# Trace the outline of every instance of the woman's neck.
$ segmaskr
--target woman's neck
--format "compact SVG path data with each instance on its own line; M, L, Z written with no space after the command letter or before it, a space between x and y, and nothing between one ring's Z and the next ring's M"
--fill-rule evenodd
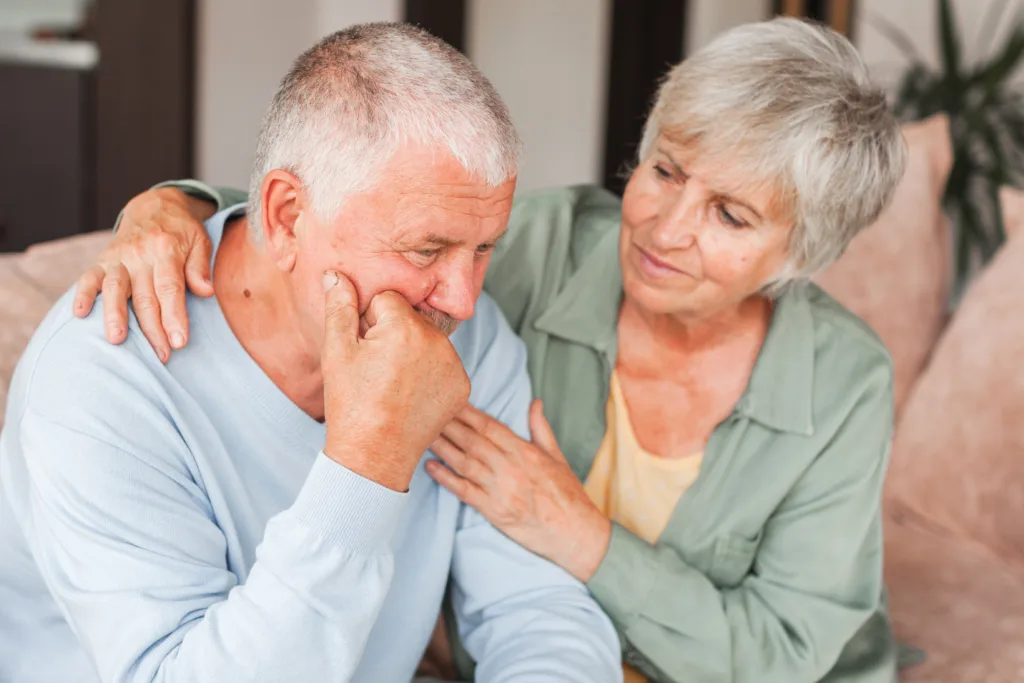
M759 350L771 320L772 304L770 300L759 296L751 297L735 305L708 316L694 317L681 314L659 314L643 309L627 296L623 302L619 318L619 363L628 367L630 373L636 375L665 375L667 369L678 369L688 374L694 360L702 356L724 352L730 355L745 348Z

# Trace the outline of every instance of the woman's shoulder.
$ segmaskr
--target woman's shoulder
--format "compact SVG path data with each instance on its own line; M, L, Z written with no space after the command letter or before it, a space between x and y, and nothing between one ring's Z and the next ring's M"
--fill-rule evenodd
M543 255L568 249L575 263L585 259L592 248L607 234L618 230L621 217L621 199L604 188L591 185L573 186L527 192L515 199L510 217L507 234L495 255L496 260L524 261L521 265L537 263ZM564 249L551 249L559 245Z
M893 401L894 379L893 363L889 352L878 335L870 326L816 285L808 284L805 295L814 328L814 404L819 417L824 417L823 413L842 419L852 411L885 404L890 410Z
M514 202L506 234L494 251L485 283L485 289L496 301L516 331L532 303L550 300L594 253L595 248L610 234L618 232L621 218L621 199L608 191L597 186L582 185L528 192L518 196Z
M859 365L865 364L881 368L892 369L892 359L884 343L875 331L863 320L816 285L809 283L806 287L806 296L812 316L815 321L818 340L817 354L828 356L835 354L850 355L852 361Z

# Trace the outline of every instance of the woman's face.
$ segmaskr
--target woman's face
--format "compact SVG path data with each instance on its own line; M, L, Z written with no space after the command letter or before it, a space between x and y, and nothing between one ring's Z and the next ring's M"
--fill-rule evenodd
M703 318L727 309L754 294L779 273L787 261L791 221L776 216L775 197L770 190L735 190L745 184L726 168L705 166L662 137L650 158L634 171L624 193L620 253L626 298L651 313Z

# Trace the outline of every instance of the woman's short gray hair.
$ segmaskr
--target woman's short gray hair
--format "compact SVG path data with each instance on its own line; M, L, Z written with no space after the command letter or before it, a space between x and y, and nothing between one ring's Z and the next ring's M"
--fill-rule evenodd
M382 169L402 144L413 143L447 148L466 170L494 187L516 176L521 144L506 107L491 84L464 55L422 29L407 24L375 23L356 25L330 35L300 56L283 80L263 120L249 190L248 211L251 225L259 232L262 181L274 169L288 170L299 178L310 196L315 213L322 219L330 219L339 211L346 196L373 188Z
M794 223L789 264L767 288L776 288L791 280L809 278L835 261L859 231L874 222L893 197L907 161L904 140L882 90L872 85L864 62L847 39L824 27L788 17L738 27L726 32L670 71L661 86L640 145L640 161L647 160L662 133L704 162L730 167L756 187L767 187L777 193L777 204Z

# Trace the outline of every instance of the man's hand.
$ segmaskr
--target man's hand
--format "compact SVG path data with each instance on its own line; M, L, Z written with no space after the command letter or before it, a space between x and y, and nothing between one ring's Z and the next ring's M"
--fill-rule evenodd
M186 287L198 296L210 296L214 293L210 277L211 244L202 223L215 212L213 204L192 198L175 188L161 188L140 193L126 205L122 222L114 239L92 267L78 280L73 309L76 316L83 317L89 313L99 292L103 294L104 322L108 341L119 345L127 335L127 301L131 297L141 329L163 362L168 360L172 348L179 349L187 343L188 325L185 303Z
M392 490L405 491L423 454L440 433L443 427L467 404L471 384L458 356L448 337L397 293L385 292L373 297L364 316L368 330L361 336L356 290L348 279L333 272L325 274L326 318L322 363L324 382L327 438L323 453L347 468Z

